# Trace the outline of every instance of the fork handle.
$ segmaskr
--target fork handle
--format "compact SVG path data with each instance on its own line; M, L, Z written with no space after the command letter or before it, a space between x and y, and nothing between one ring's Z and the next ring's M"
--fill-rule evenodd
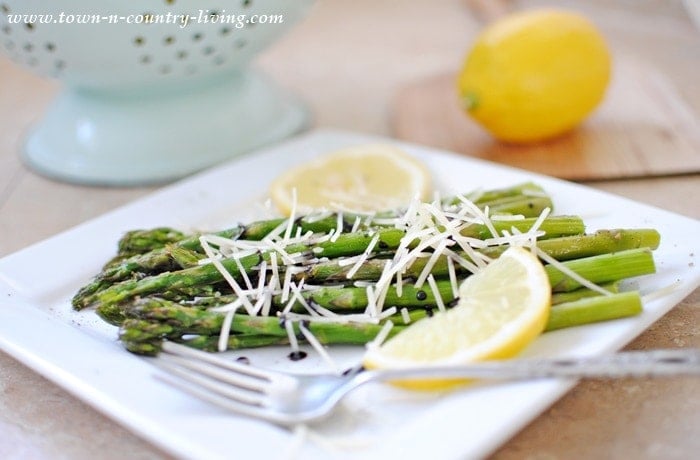
M478 363L460 366L431 367L389 370L376 372L372 379L388 380L407 378L478 378L511 380L524 379L561 377L576 378L615 378L690 375L700 376L700 349L692 348L690 349L668 349L648 351L632 351L616 353L599 357L585 358L523 359Z

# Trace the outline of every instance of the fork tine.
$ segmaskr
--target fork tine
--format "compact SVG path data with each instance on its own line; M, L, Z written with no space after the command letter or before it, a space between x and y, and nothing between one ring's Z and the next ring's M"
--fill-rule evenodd
M156 365L181 379L179 387L183 386L183 380L224 397L249 405L262 406L265 397L259 382L257 387L251 384L253 391L246 387L239 385L244 376L231 376L229 371L216 368L206 363L199 363L172 356L164 356L156 360ZM173 383L170 379L166 379L168 383ZM188 388L197 388L192 386Z
M222 368L228 369L236 372L258 378L271 380L279 375L279 373L236 362L222 358L214 354L198 350L173 342L165 341L162 345L162 351L174 355L193 359L210 363Z
M221 395L219 393L207 388L195 385L188 384L186 380L175 377L169 374L164 374L155 376L162 381L176 388L201 400L212 404L223 409L228 410L243 415L255 417L264 417L265 410L259 406L240 402Z
M156 378L202 400L213 404L221 408L237 413L263 419L282 424L296 423L299 419L293 415L280 412L270 407L272 395L279 396L280 392L287 392L297 389L297 379L278 372L266 370L235 362L172 342L164 342L163 351L154 361L157 366L163 369L164 373L156 374Z
M196 385L189 385L186 380L174 376L170 374L155 375L160 380L190 395L203 401L225 410L242 415L270 421L276 423L284 425L292 425L304 420L289 414L281 413L264 406L249 404L231 399L207 388Z
M260 404L261 396L265 394L269 381L237 373L203 362L176 356L165 355L156 360L158 366L191 382L234 399L253 404Z

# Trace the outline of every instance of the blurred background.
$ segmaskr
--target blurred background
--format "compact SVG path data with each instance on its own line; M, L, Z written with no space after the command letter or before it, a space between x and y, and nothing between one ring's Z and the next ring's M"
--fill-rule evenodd
M307 105L310 117L309 128L335 128L396 137L576 180L597 180L691 174L700 171L698 116L700 105L700 38L697 0L486 1L482 0L360 0L354 1L318 0L300 24L254 59L252 66ZM488 23L513 11L551 5L583 13L602 31L613 53L613 81L602 106L575 134L555 142L525 149L500 145L459 111L451 83L479 31ZM150 191L152 187L127 188L118 192L96 188L71 205L76 208L69 218L61 209L75 188L49 180L28 169L18 158L28 129L40 118L61 86L56 82L38 77L0 57L0 114L4 126L0 134L0 233L9 237L0 242L0 252L5 254L47 236L42 222L52 222L51 228L65 228ZM27 201L42 200L45 212L31 216ZM16 226L10 216L25 215L30 225ZM606 187L619 192L614 183Z

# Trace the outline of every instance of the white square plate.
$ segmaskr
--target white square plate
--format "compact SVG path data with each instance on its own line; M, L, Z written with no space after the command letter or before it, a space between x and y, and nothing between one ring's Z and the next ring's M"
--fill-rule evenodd
M637 317L547 333L524 352L529 356L585 356L615 351L634 338L700 285L700 274L693 254L700 228L697 221L571 183L423 147L399 143L392 140L332 131L318 131L237 159L173 185L140 200L0 260L0 348L144 438L178 456L193 458L253 457L280 458L292 448L304 458L352 457L373 458L461 458L488 455L574 385L572 381L550 380L504 384L477 385L447 394L415 394L381 386L366 387L350 397L345 405L324 424L312 426L304 437L276 426L226 413L174 390L153 378L156 370L149 360L127 353L118 342L115 328L103 323L92 311L73 312L69 300L79 287L87 282L114 252L117 239L128 229L170 225L184 230L215 230L262 217L265 194L271 179L289 167L334 149L371 142L396 143L429 165L437 188L446 193L505 186L531 180L541 184L554 199L555 213L582 215L590 232L600 228L655 227L662 235L661 247L655 252L658 274L638 278L635 283L644 295L673 285L663 297L647 302L643 313ZM290 363L283 348L239 351L255 364L302 372L325 364L312 353L306 360ZM357 362L362 348L332 347L332 355L343 365Z

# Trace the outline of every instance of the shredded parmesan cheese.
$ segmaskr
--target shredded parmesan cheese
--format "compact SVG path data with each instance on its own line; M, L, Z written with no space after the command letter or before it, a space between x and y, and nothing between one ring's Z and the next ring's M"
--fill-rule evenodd
M287 225L285 231L283 239L283 244L288 246L288 242L291 236L291 233L294 225L295 217L297 209L297 192L296 188L292 188L291 192L292 194L292 203L290 215L287 221Z
M454 298L457 299L459 296L459 284L456 277L456 271L452 257L447 257L448 276L451 284L452 293Z
M299 347L292 321L285 318L284 321L285 330L286 330L292 352L295 352L299 350Z
M360 257L353 266L348 272L346 276L347 279L351 279L361 267L362 265L367 259L377 243L379 239L379 234L375 233L369 243L367 247Z
M367 348L379 347L386 339L394 325L394 324L391 320L387 320L378 333L374 340L373 340L366 345Z
M212 259L212 264L214 265L231 287L234 292L240 299L249 314L252 314L254 307L232 275L226 269L221 262L215 255L211 247L208 243L205 237L200 237L200 243L208 257Z
M371 317L376 317L378 314L374 289L372 285L369 285L366 287L367 305L365 313Z
M360 216L356 216L355 220L351 229L351 232L354 233L358 231L361 225L361 222L362 220Z
M404 306L401 310L402 319L404 323L405 324L409 324L411 321L411 319L407 308L405 307Z
M677 280L671 284L644 295L642 297L643 302L645 303L653 301L668 295L672 293L678 289L682 283L681 280Z
M428 277L433 275L430 275L435 264L440 256L442 256L449 242L447 239L443 239L437 246L434 251L429 258L425 266L419 276L416 280L415 285L416 288L420 288Z
M225 351L228 347L228 340L230 333L231 326L235 312L240 305L240 302L236 301L230 307L226 312L218 340L217 347L219 351Z
M446 309L442 297L440 293L433 275L431 273L427 279L430 288L433 294L439 311L445 311Z
M299 322L299 329L303 336L309 343L335 372L340 373L338 367L327 352L323 346L313 334L306 327L303 322Z

